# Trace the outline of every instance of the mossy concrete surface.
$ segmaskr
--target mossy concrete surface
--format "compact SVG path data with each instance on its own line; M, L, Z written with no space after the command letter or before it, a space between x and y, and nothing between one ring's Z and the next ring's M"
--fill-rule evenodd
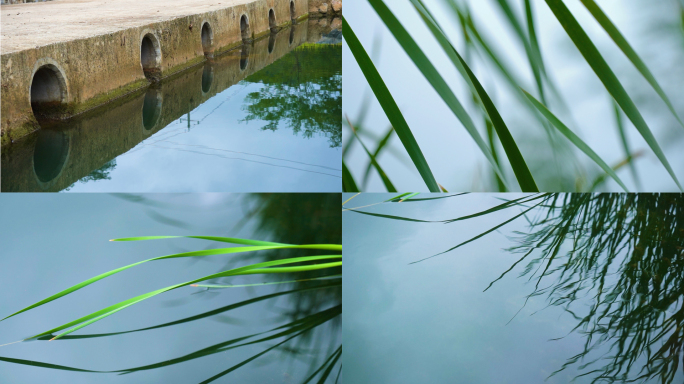
M252 39L268 34L272 26L269 21L269 11L274 10L275 26L285 26L308 15L308 0L58 0L54 1L2 6L1 57L2 79L0 142L4 145L14 141L39 128L31 106L31 88L34 74L46 65L58 76L64 89L62 118L79 114L148 86L150 82L145 76L141 62L141 46L146 35L155 42L154 72L162 79L205 61L205 53L218 53L242 44L243 38ZM212 37L210 46L202 45L202 25L209 23ZM244 34L240 23L243 15L248 22Z

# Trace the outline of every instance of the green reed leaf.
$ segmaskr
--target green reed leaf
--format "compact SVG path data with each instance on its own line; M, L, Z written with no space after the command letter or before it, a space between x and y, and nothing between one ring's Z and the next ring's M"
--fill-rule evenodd
M632 122L676 183L680 190L684 191L681 185L653 134L636 106L618 79L596 47L562 0L545 0L547 4L569 36L608 91Z
M452 90L431 62L399 21L384 3L382 0L368 0L371 5L398 42L426 79L439 95L453 113L459 120L480 149L496 172L503 178L503 173L495 162L487 145L480 135L473 121ZM436 192L440 192L439 188Z
M343 159L342 164L343 169L342 176L343 188L343 192L359 192L359 189L345 162Z
M343 15L342 19L343 25L343 35L348 46L355 58L365 77L389 120L424 181L431 192L440 192L439 187L425 158L413 134L386 85L360 42L354 32L348 24ZM345 192L353 192L350 189Z
M394 186L389 178L378 162L377 162L375 157L368 149L357 133L356 130L347 117L347 121L355 137L359 142L369 157L372 164L375 168L382 180L384 185L388 192L398 192Z
M429 12L423 5L421 0L410 0L419 13L426 24L451 60L460 72L465 74L464 78L476 92L480 98L485 109L495 129L515 174L522 191L527 192L538 192L539 190L531 174L527 165L503 119L491 99L467 64L462 58L441 28ZM492 158L493 165L497 162ZM487 152L491 155L487 147ZM483 145L486 145L483 140Z
M372 156L374 158L377 160L381 152L385 147L394 133L394 128L390 126L388 131L379 142L377 147ZM361 184L365 186L368 180L369 175L371 170L373 166L372 162L369 162L364 173Z
M646 65L619 30L615 25L594 0L580 0L583 4L616 44L628 58L649 83L664 102L683 128L684 124L680 118L670 100Z
M579 149L589 157L612 178L627 192L629 192L629 190L609 165L606 164L592 149L564 124L545 106L537 100L530 94L523 90L523 91L532 104L550 121L553 126Z
M51 334L68 328L72 328L55 336L53 340L61 337L107 317L134 304L168 291L207 280L222 277L253 274L280 273L286 273L316 270L341 266L342 262L327 263L289 267L267 268L274 266L288 264L308 262L331 259L341 258L341 255L328 255L324 256L311 256L291 258L280 260L258 263L221 272L203 277L183 283L174 285L143 294L110 306L54 328L28 338L31 339Z
M213 249L198 251L185 252L152 258L124 266L107 272L91 278L79 283L26 307L3 318L1 321L17 315L21 313L43 305L74 292L107 277L144 263L151 261L176 258L191 257L200 257L214 255L229 254L279 249L312 249L341 251L341 245L327 245L279 245L238 247Z

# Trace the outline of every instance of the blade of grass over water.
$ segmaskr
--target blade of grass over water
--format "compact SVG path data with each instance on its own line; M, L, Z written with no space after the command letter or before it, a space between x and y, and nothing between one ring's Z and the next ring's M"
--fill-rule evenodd
M629 156L612 167L612 170L616 172L625 166L629 165L630 167L634 167L633 166L634 161L644 155L644 151L639 151ZM597 177L591 185L590 191L594 191L600 185L610 176L606 172Z
M583 4L616 44L644 77L664 102L678 121L683 128L684 124L680 118L670 100L646 65L619 30L615 25L594 0L580 0Z
M499 205L477 213L452 219L442 220L422 220L398 216L374 213L358 210L354 210L354 212L366 215L394 220L414 222L425 223L439 223L446 224L473 218L485 215L512 207L517 206L549 196L551 194L545 193L547 194L542 194L530 196L525 196L517 199L506 201Z
M390 126L389 130L383 137L378 144L377 148L374 152L372 157L376 159L376 162L381 152L385 147L391 138L394 133L394 128ZM361 184L365 187L367 184L368 179L370 175L370 172L373 166L372 161L369 161L363 176Z
M52 329L30 337L27 339L32 339L51 334L68 328L72 328L55 336L52 340L56 339L82 328L109 316L132 305L165 292L207 280L222 277L253 274L282 273L309 271L337 267L342 266L342 261L338 262L324 263L291 267L280 267L268 268L273 266L289 264L318 261L333 259L340 259L342 255L326 255L324 256L314 256L298 257L280 260L259 263L237 268L206 276L183 283L156 290L115 304Z
M419 192L415 192L417 193L412 193L408 195L405 197L401 198L398 202L400 203L412 198L420 194Z
M587 62L622 109L637 129L666 169L681 191L684 191L681 185L653 134L636 106L620 82L589 37L574 17L562 0L545 0L547 4L568 35L584 57Z
M82 369L71 367L40 362L36 361L3 357L0 356L0 361L4 361L10 363L32 366L51 369L60 370L80 372L97 373L104 373L108 371L98 371Z
M347 203L359 195L361 193L357 193L342 203L342 206L346 205Z
M233 285L228 285L206 284L191 284L190 286L194 287L207 288L226 288L247 287L282 284L309 281L323 280L327 280L335 278L339 278L343 275L338 274L337 275L333 275L313 278L296 280L285 281L271 282L251 284Z
M389 202L398 200L402 198L411 194L411 192L407 192L399 195L386 200L383 202Z
M343 29L343 36L370 86L401 141L419 172L430 192L440 192L439 187L427 162L413 134L386 85L363 47L354 32L342 15Z
M225 237L207 236L146 236L144 237L138 237L122 238L112 239L109 241L116 242L141 241L148 240L168 239L177 238L190 238L222 242L235 244L259 246L274 246L292 245L290 244L286 244L255 240Z
M627 159L631 159L633 157L627 137L626 130L623 120L622 116L622 112L619 106L612 100L614 107L614 111L615 115L616 123L625 155ZM637 186L637 190L642 190L640 178L639 178L633 161L629 161L629 165L633 180Z
M530 101L551 123L554 126L570 141L579 149L589 157L612 178L628 193L628 189L611 167L606 164L592 149L564 124L550 111L546 107L527 92L523 90L523 91Z
M539 190L531 174L527 165L503 119L491 99L469 67L463 59L427 9L423 5L421 0L410 0L421 16L428 27L451 60L460 72L466 74L465 79L475 90L480 98L487 113L495 129L515 174L519 184L523 192L538 192ZM492 161L496 164L496 162L492 157Z
M519 214L508 220L474 237L451 248L447 250L426 258L409 263L409 264L413 264L421 262L452 251L460 247L478 239L498 229L522 216L533 209L544 203L542 201Z
M92 334L70 335L64 336L57 340L67 340L78 339L95 338L113 336L162 328L185 323L206 318L255 303L281 296L300 292L337 287L341 285L340 280L330 279L330 282L325 282L321 284L313 286L286 291L282 291L246 300L241 302L235 303L196 315L173 321L153 326L131 330L110 333ZM39 340L50 340L54 335L51 334L37 339Z
M358 135L355 128L352 124L348 117L345 117L355 137L359 142L369 157L372 165L373 165L380 176L382 180L384 185L388 192L398 192L394 186L388 177L385 172L376 160L375 156L371 153Z
M496 172L503 178L503 174L494 160L485 141L481 137L473 121L465 109L449 86L431 62L399 21L382 0L368 0L371 5L395 38L402 47L409 57L454 114L459 120L478 146ZM436 192L440 192L439 188Z
M48 303L78 290L107 277L138 265L151 261L175 258L190 257L198 257L214 255L229 254L267 250L282 249L319 249L326 250L341 251L341 245L282 245L276 246L253 246L213 249L180 253L157 257L145 260L112 270L86 280L59 292L49 297L11 314L3 318L2 321L21 313Z
M359 188L358 188L354 179L344 161L342 161L343 173L342 171L343 192L359 192Z
M541 61L541 54L536 45L537 51L535 51L528 36L525 32L521 22L513 11L508 1L506 0L496 0L496 2L504 13L506 19L510 23L524 47L534 76L537 87L541 97L544 98L542 79L542 73L544 72L543 65ZM531 11L528 17L531 17ZM530 23L530 28L527 29L533 28ZM532 21L529 18L528 21Z
M334 353L330 355L328 359L325 360L323 364L306 379L302 384L306 384L312 381L318 373L322 371L327 365L331 370L334 365L338 359L341 354L342 349L341 345ZM321 378L324 382L330 372L329 370L326 370L324 374Z

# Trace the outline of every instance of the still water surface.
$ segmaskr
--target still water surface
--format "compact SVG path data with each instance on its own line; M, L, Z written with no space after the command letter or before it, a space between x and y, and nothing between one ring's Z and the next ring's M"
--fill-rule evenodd
M684 256L684 200L682 195L577 195L560 195L554 211L539 206L522 215L508 224L454 250L414 264L409 264L449 249L487 231L543 201L539 199L477 217L445 224L403 221L345 211L343 217L345 256L343 298L344 343L343 363L348 381L355 383L570 383L586 384L602 375L595 383L622 383L646 373L640 383L683 383L684 314ZM361 209L367 212L428 221L452 219L480 212L526 195L471 194L436 200L381 204ZM392 195L367 193L352 200L344 206L350 208L382 202Z
M341 96L341 38L336 31L329 37L334 21L322 19L303 22L217 57L213 60L153 85L145 91L54 127L46 127L25 140L2 148L2 191L150 192L335 192L340 190Z
M24 342L0 347L0 383L201 383L260 353L265 353L213 381L217 383L300 383L322 365L341 345L341 281L337 279L286 284L207 290L189 287L174 290L128 308L58 340ZM112 238L145 235L213 235L298 243L341 243L340 194L223 195L219 194L165 195L48 194L44 195L4 194L0 197L0 238L3 266L0 270L0 281L8 288L0 297L0 318L93 276L137 261L173 253L230 246L225 244L192 239L177 239L143 242L108 242ZM285 257L312 255L317 251L274 252L163 260L146 263L109 277L50 303L0 322L0 345L25 338L136 295L242 265ZM273 328L291 329L290 323L298 321L316 323L309 331L270 351L265 351L286 339L290 334L235 348L231 347L273 335ZM225 279L220 284L244 284L301 279L303 275L272 276L256 275ZM95 371L139 370L124 374L77 372L31 365L42 363ZM340 369L338 359L326 383L334 383ZM101 335L159 326L155 329L119 334ZM260 333L237 342L227 342ZM159 366L150 365L163 362L172 363Z

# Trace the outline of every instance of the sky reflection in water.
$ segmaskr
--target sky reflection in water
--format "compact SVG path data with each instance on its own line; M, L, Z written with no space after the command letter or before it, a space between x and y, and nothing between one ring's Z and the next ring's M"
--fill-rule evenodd
M345 256L344 301L344 361L347 378L356 383L392 382L551 383L588 383L600 376L618 383L644 375L644 383L681 383L684 340L684 275L684 201L682 195L590 195L574 194L541 198L465 220L448 223L419 223L346 211L343 216ZM527 195L476 194L428 201L378 204L362 211L428 221L448 220L484 211ZM415 264L408 264L448 250L491 229L531 208L529 212L510 223L449 252ZM344 206L349 208L378 203L392 195L360 195ZM552 212L544 206L557 206Z

